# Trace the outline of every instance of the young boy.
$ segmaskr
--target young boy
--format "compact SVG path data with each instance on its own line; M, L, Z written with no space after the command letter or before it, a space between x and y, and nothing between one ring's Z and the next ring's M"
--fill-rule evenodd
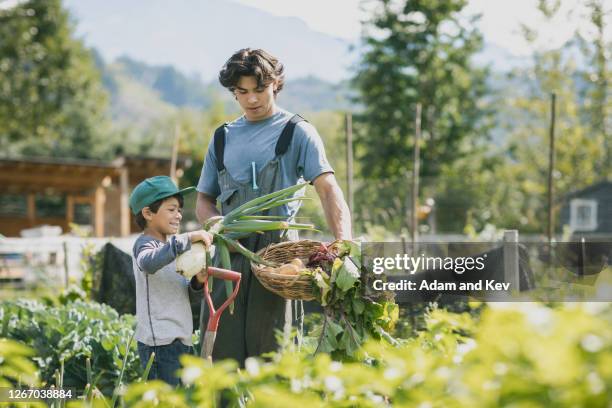
M145 180L135 187L130 197L129 203L138 225L144 231L136 240L133 249L133 265L136 283L136 304L137 325L135 337L142 366L146 366L152 352L156 354L148 379L160 379L172 385L178 385L179 380L175 373L180 367L178 357L182 354L189 353L193 328L190 298L201 297L205 274L202 272L193 277L190 282L176 272L175 260L177 256L190 249L193 242L202 241L207 248L213 240L208 232L201 230L177 235L182 217L183 195L194 190L194 187L179 190L171 179L165 176L157 176Z

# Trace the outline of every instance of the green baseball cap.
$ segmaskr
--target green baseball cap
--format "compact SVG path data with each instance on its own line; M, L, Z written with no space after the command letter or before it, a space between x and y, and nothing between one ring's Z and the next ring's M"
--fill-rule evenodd
M195 190L195 187L189 187L179 190L170 177L166 176L156 176L144 180L135 187L130 196L129 203L131 209L134 215L136 215L144 208L158 200L178 194L184 195Z

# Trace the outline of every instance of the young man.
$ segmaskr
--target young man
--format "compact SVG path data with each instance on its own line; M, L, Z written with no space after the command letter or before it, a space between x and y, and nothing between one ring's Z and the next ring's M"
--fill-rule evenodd
M208 232L201 230L177 235L182 214L183 194L193 191L193 186L180 191L171 179L165 176L158 176L147 179L136 186L130 197L130 207L136 218L136 222L144 231L137 239L133 248L133 266L136 283L136 307L137 325L135 337L137 341L139 356L144 370L152 352L155 357L148 379L160 379L172 385L178 385L179 381L175 371L180 368L179 356L190 352L193 328L190 296L201 299L203 283L206 278L205 273L200 273L193 277L190 282L176 272L175 260L178 255L190 249L193 242L202 241L207 247L212 243L212 237Z
M196 211L199 221L203 222L219 214L216 205L218 200L224 214L253 198L294 185L302 178L313 184L320 198L329 229L337 239L351 239L351 225L349 211L325 154L323 143L315 128L298 116L276 106L276 97L284 85L283 65L274 57L263 50L253 50L246 48L233 54L220 71L219 80L234 96L244 113L240 118L217 129L208 149L198 186ZM213 359L234 358L243 365L245 358L277 349L274 332L291 320L290 303L266 290L252 274L248 260L237 254L232 254L232 268L243 273L243 284L235 305L234 314L225 313L221 318ZM284 239L298 239L292 232L283 236L278 232L255 234L241 242L253 251ZM290 219L296 216L299 206L299 202L272 211L269 215L279 215ZM223 285L215 285L213 295L218 303L225 299ZM204 328L208 314L204 303L202 313Z

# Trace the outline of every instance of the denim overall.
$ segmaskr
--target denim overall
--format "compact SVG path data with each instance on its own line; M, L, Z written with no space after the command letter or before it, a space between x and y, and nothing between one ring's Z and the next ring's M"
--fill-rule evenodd
M238 253L231 253L232 270L242 273L242 281L240 290L235 300L233 316L227 309L221 317L212 356L215 361L228 358L236 359L242 367L246 358L277 350L278 345L275 336L276 330L282 330L287 324L291 325L291 303L264 288L252 272L249 260ZM280 171L282 164L280 158L287 150L292 138L295 125L304 119L295 114L282 131L275 149L275 157L262 168L256 176L256 184L251 182L241 183L233 179L223 165L223 150L225 146L225 125L215 131L215 147L220 195L218 199L221 204L222 215L248 201L283 188ZM297 230L272 231L261 234L252 234L240 242L254 253L272 243L289 240L297 240ZM225 286L221 281L215 281L212 294L213 303L218 306L226 299ZM202 301L201 316L201 332L204 333L208 320L208 305ZM266 215L284 215L277 207L267 212Z

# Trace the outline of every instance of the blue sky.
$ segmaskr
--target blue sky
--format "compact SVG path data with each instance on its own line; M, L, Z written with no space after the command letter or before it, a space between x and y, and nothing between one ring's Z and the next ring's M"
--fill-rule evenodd
M539 27L541 37L537 46L543 48L562 45L574 32L578 28L575 22L578 15L584 13L579 0L563 0L559 15L551 24L546 24L537 11L537 0L468 0L466 11L471 14L483 14L478 25L487 42L503 47L515 55L520 56L529 55L533 50L522 38L519 32L520 23ZM302 18L312 29L346 39L356 39L360 32L360 20L364 18L375 2L368 0L233 0L239 3L260 9L279 16L293 16Z

